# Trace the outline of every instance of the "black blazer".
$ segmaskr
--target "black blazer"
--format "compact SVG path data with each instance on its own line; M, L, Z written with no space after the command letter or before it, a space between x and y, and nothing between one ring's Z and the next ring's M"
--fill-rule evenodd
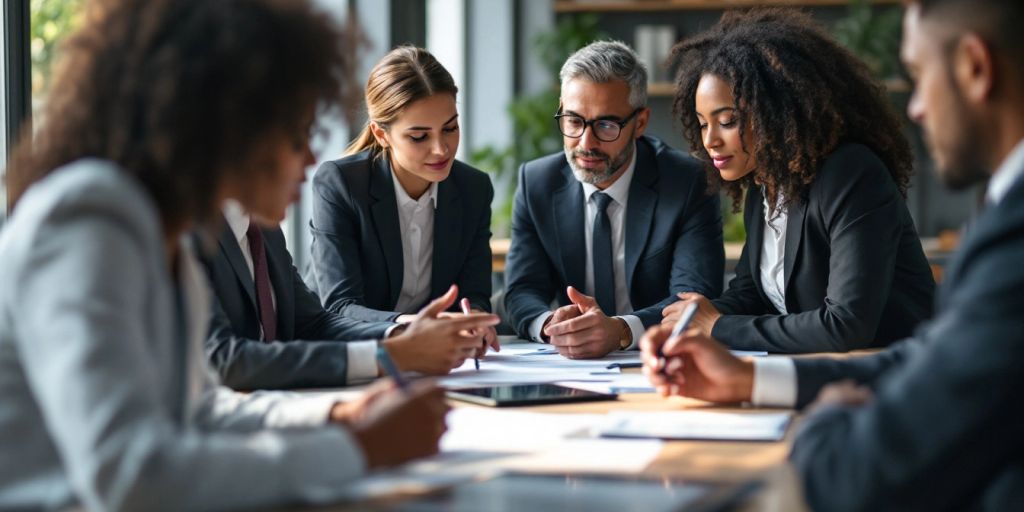
M744 216L748 236L729 288L713 303L723 315L711 331L714 338L735 349L789 353L842 351L887 345L912 333L914 326L931 315L935 282L909 212L885 165L868 147L858 144L843 144L827 158L804 197L789 207L784 259L786 316L779 313L762 290L760 267L765 224L763 198L759 187L751 187L747 194Z
M388 158L372 158L368 150L341 159L322 163L313 180L313 212L310 225L312 236L312 264L305 279L317 291L327 310L355 319L369 321L392 321L401 313L394 310L402 288L403 272L403 255L398 209ZM491 278L490 223L493 188L488 175L456 160L449 177L438 184L437 206L435 214L430 300L443 295L453 283L459 285L460 297L468 297L473 308L490 312Z
M260 340L260 329L254 282L234 234L224 221L224 230L219 238L217 251L204 260L214 294L211 330L205 345L208 358L224 384L235 389L275 389L301 387L346 385L347 347L341 340L380 339L391 324L359 322L326 312L315 295L307 288L294 267L280 229L263 229L270 277L276 299L278 340L268 343Z
M704 174L696 160L654 138L645 136L637 139L637 159L631 184L625 222L625 265L626 281L634 311L645 327L660 323L662 308L677 300L676 292L694 291L714 298L721 292L724 266L720 204L718 195L707 195ZM563 152L522 164L514 203L511 247L507 258L505 304L509 322L522 338L528 338L529 324L539 315L550 310L552 299L563 305L570 303L564 289L569 285L584 291L586 262L584 193L581 183L575 178Z
M912 337L871 356L839 360L811 358L795 360L799 407L809 403L826 383L852 378L873 388L875 399L864 407L829 407L806 417L796 438L791 457L803 481L808 502L814 510L1024 510L1024 408L1021 397L1024 392L1024 236L1024 180L1019 179L1002 201L979 216L965 235L939 289L935 319L925 322Z

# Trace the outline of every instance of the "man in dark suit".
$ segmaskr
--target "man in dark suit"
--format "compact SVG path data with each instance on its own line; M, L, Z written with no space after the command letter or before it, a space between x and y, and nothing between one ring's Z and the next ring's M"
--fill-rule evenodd
M557 121L564 138L565 152L525 163L520 170L513 214L511 247L507 258L505 304L508 320L521 337L554 345L566 358L600 357L614 350L634 348L644 329L661 321L661 311L679 292L692 291L717 297L722 287L724 259L718 195L707 194L703 172L695 160L644 134L650 113L646 106L646 71L631 49L619 42L595 42L569 57L561 72L562 89ZM555 298L561 307L551 312L549 307Z
M652 329L642 339L646 372L661 391L721 402L750 401L760 405L811 407L795 440L791 458L803 482L807 502L816 510L1024 510L1024 408L1020 397L1024 390L1024 300L1020 294L1024 286L1024 79L1024 41L1017 32L1024 22L1024 3L995 0L918 0L907 3L901 55L916 84L907 114L923 127L939 176L954 189L988 180L984 209L966 231L938 292L936 317L919 328L913 336L875 355L840 360L775 358L753 362L734 358L723 346L695 331L668 341L669 327ZM660 376L659 347L667 357L667 377Z
M458 321L475 317L425 320L418 318L406 327L387 322L361 322L325 311L318 298L304 283L294 267L281 230L257 227L233 202L224 208L226 225L218 241L217 252L205 262L215 296L209 337L206 342L207 356L224 384L235 389L274 389L344 385L378 376L376 352L380 338L400 369L441 375L459 364L480 345L480 338L461 339ZM476 323L491 315L477 315Z

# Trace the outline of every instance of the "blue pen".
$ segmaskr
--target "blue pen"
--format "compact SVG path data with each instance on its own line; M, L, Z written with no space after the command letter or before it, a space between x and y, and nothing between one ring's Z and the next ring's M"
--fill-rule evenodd
M376 356L379 363L384 370L396 383L401 390L405 391L408 387L406 380L402 376L384 346L379 346L377 349Z
M686 329L693 318L697 310L697 303L692 303L687 306L674 326L666 342L679 336ZM663 345L658 347L657 354L660 368L659 373L667 378L667 362L663 350Z

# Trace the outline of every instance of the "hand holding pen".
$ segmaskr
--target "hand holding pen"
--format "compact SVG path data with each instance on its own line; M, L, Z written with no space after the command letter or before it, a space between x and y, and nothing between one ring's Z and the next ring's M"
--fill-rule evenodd
M663 396L678 395L716 402L749 401L752 393L754 363L748 359L737 358L724 346L698 329L687 327L693 314L688 307L672 328L664 324L652 327L646 331L640 341L644 373L658 392Z
M675 324L668 338L667 342L679 337L689 325L693 319L697 311L697 304L691 302L684 310ZM659 371L662 376L667 376L667 363L664 352L664 345L658 345L657 352Z
M479 358L485 355L487 346L486 339L482 339L482 350L475 352L474 357L474 365L476 370L479 371L480 367ZM460 308L464 314L469 315L471 311L470 303L468 298L463 298L460 302Z

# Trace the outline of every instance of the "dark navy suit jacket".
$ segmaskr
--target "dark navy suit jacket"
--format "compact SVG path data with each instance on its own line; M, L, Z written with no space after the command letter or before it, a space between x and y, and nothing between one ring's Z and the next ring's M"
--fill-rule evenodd
M706 193L704 173L697 161L651 137L637 138L636 163L630 188L625 221L625 276L635 314L646 327L659 323L665 306L677 300L675 293L693 291L715 298L722 290L724 259L719 196ZM537 316L550 310L554 298L561 306L569 303L565 290L568 285L584 291L586 261L584 192L562 152L522 164L514 205L511 247L507 258L505 304L508 321L521 337L528 338L529 325Z
M910 337L875 355L840 360L817 358L795 360L798 388L798 407L810 403L825 384L849 378L872 387L875 399L863 407L828 407L806 417L797 436L791 457L803 481L808 502L813 510L1024 510L1024 361L1024 180L1018 180L1001 202L982 213L969 228L939 287L935 318L926 322Z
M367 321L392 321L401 313L394 311L402 287L403 275L403 255L398 209L388 158L373 158L368 150L322 164L313 179L312 264L305 280L317 291L327 310L355 319ZM453 283L458 285L460 297L468 297L473 308L490 312L491 277L490 222L493 188L487 174L455 160L449 177L438 184L437 207L435 213L430 300L443 295Z
M308 289L295 268L280 228L263 229L270 278L276 299L278 339L268 343L260 340L260 328L254 281L235 236L226 222L218 242L217 251L204 260L214 294L211 331L206 343L207 356L224 384L235 389L273 389L346 385L347 346L341 341L381 339L391 324L359 322L326 312L315 294Z
M790 353L845 351L886 345L910 335L916 326L931 315L934 298L934 280L909 211L885 165L868 147L858 144L843 144L827 157L805 196L792 203L788 212L784 262L786 315L781 315L763 292L760 267L765 228L763 197L759 187L749 189L744 212L747 237L734 277L721 297L712 302L723 315L711 331L714 338L735 349Z

